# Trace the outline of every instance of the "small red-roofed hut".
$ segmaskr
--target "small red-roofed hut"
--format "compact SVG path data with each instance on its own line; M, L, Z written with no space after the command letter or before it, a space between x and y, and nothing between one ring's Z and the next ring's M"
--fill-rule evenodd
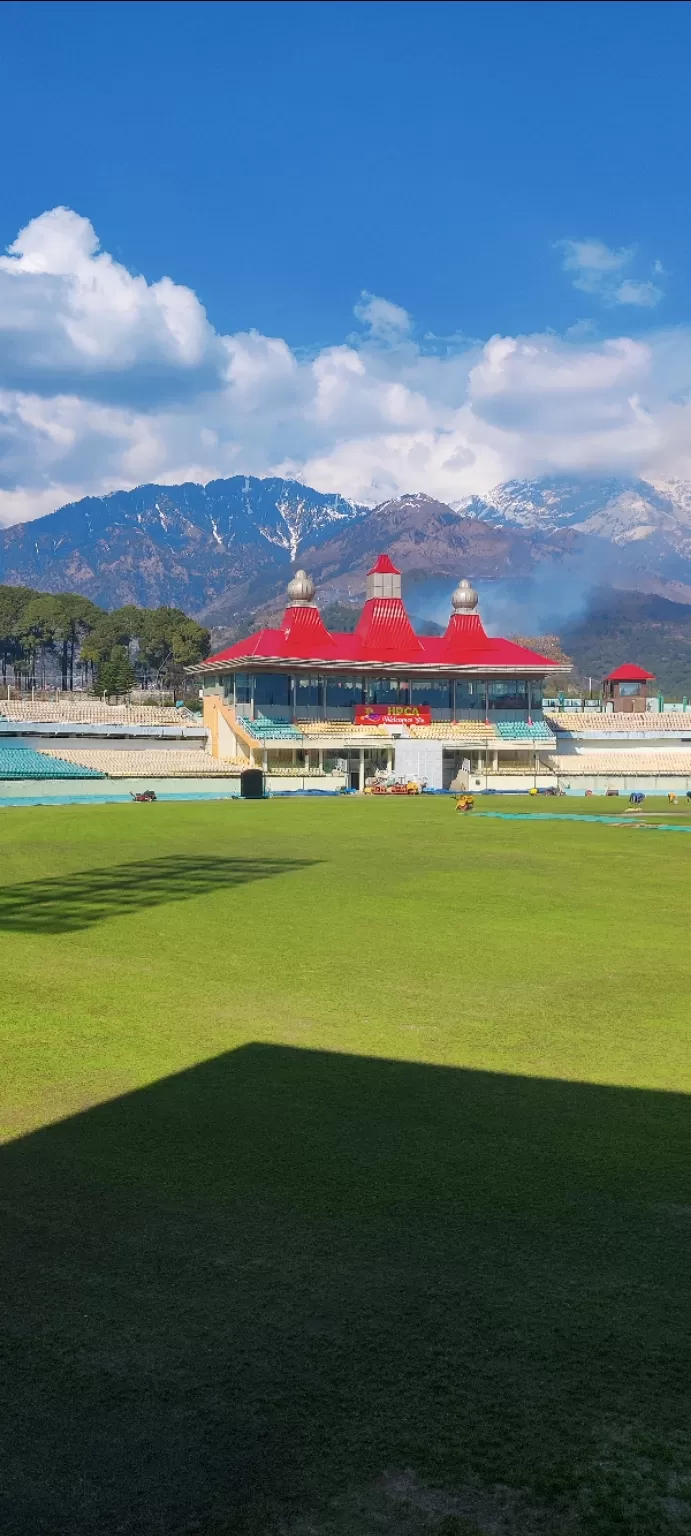
M603 679L603 691L605 703L611 705L615 713L645 713L647 709L648 683L655 680L655 675L634 664L621 664Z

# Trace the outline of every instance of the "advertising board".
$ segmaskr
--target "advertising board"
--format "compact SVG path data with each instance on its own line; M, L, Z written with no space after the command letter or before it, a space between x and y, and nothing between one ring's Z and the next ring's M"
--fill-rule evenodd
M426 705L415 706L411 705L376 705L356 705L354 723L358 725L419 726L431 724L431 707Z

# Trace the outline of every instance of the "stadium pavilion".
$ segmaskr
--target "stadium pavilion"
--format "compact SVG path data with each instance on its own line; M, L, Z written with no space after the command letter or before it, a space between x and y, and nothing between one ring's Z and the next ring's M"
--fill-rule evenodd
M462 580L452 596L452 611L444 634L436 638L416 634L402 600L401 575L387 555L381 555L367 577L365 603L354 633L329 632L316 605L314 583L300 570L287 588L287 605L279 628L264 628L188 670L199 676L213 755L221 759L245 758L273 774L303 770L341 774L351 787L362 789L372 773L385 768L399 776L423 776L431 787L446 788L460 773L521 772L537 760L537 750L555 749L554 736L542 713L544 678L569 668L511 641L488 636L477 611L478 597L468 581Z
M673 704L650 692L654 677L639 665L625 662L604 678L602 698L543 697L544 675L567 670L537 652L486 634L477 612L477 597L466 580L455 591L446 631L436 638L416 635L402 603L400 574L385 555L368 575L366 601L354 634L328 633L314 601L315 588L303 571L294 576L280 627L261 630L189 670L200 678L205 722L184 707L114 704L77 694L53 698L13 697L0 701L0 803L9 804L71 800L124 798L155 788L156 794L215 798L238 795L242 771L253 764L265 768L270 793L310 789L336 793L344 787L358 788L382 768L397 779L424 778L432 789L458 784L477 791L563 790L570 794L691 793L691 707L688 698Z

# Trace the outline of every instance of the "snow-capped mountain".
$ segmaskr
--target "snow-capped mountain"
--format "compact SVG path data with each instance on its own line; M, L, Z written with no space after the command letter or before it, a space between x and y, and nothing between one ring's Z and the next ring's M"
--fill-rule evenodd
M77 590L109 608L132 602L148 605L171 603L199 613L232 584L241 600L257 580L275 580L292 565L305 542L313 547L335 530L367 515L368 510L338 495L326 495L292 480L238 476L201 485L190 483L177 486L148 485L99 497L87 497L39 519L5 529L0 534L0 582L27 585L44 590Z
M594 536L620 546L647 540L660 540L685 559L691 558L691 485L680 481L660 481L656 484L637 479L609 478L544 477L533 481L510 481L498 486L484 497L471 497L454 503L454 509L464 516L475 517L496 525L514 525L532 535L547 536L567 528L581 534Z
M602 585L660 594L684 603L691 603L691 485L684 482L555 477L503 483L485 497L472 497L448 507L418 492L369 508L286 479L236 476L207 484L152 485L81 500L44 517L0 531L0 582L52 591L77 591L112 609L130 602L152 606L165 602L220 624L280 597L295 563L305 561L325 594L333 598L362 593L367 566L381 549L389 549L405 575L414 582L452 581L462 574L484 581L538 581L564 590Z

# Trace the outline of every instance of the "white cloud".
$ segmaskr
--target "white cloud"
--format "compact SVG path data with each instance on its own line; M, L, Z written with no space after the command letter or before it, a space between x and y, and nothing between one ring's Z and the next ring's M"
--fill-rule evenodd
M622 275L634 260L637 251L634 246L613 250L596 237L582 240L565 239L557 242L557 248L563 251L563 271L575 274L572 279L573 286L581 291L599 296L607 307L622 305L649 308L654 307L664 296L663 290L650 280L641 280ZM654 276L665 275L662 263L656 259L652 269Z
M89 221L59 208L32 221L0 262L0 521L8 523L42 514L67 501L149 481L172 483L242 473L285 473L370 503L401 492L425 491L447 502L487 490L503 479L558 470L691 476L691 332L682 328L600 340L590 321L566 333L449 341L442 353L416 341L412 318L397 304L365 293L356 305L357 334L310 357L295 354L285 340L251 331L228 336L216 334L194 292L166 278L150 284L102 252ZM598 240L573 243L573 270L629 290L624 302L650 308L647 285L625 274L629 251L612 252Z
M57 208L31 221L0 260L0 334L4 350L3 371L16 385L43 386L56 379L85 377L106 393L114 378L134 369L148 373L152 392L159 373L165 392L183 387L186 375L217 371L222 367L222 349L195 293L166 277L152 284L130 272L101 249L90 221L65 208Z
M647 308L654 307L663 296L663 291L650 280L638 281L631 279L626 279L615 289L614 298L616 303L632 305Z
M564 251L563 269L577 274L573 281L574 286L586 292L598 292L604 280L621 271L629 264L634 254L634 248L623 248L617 251L609 248L600 240L590 239L580 241L566 239L557 243Z
M371 337L387 343L392 343L406 338L412 327L411 317L404 308L388 300L363 291L353 312L369 332Z

